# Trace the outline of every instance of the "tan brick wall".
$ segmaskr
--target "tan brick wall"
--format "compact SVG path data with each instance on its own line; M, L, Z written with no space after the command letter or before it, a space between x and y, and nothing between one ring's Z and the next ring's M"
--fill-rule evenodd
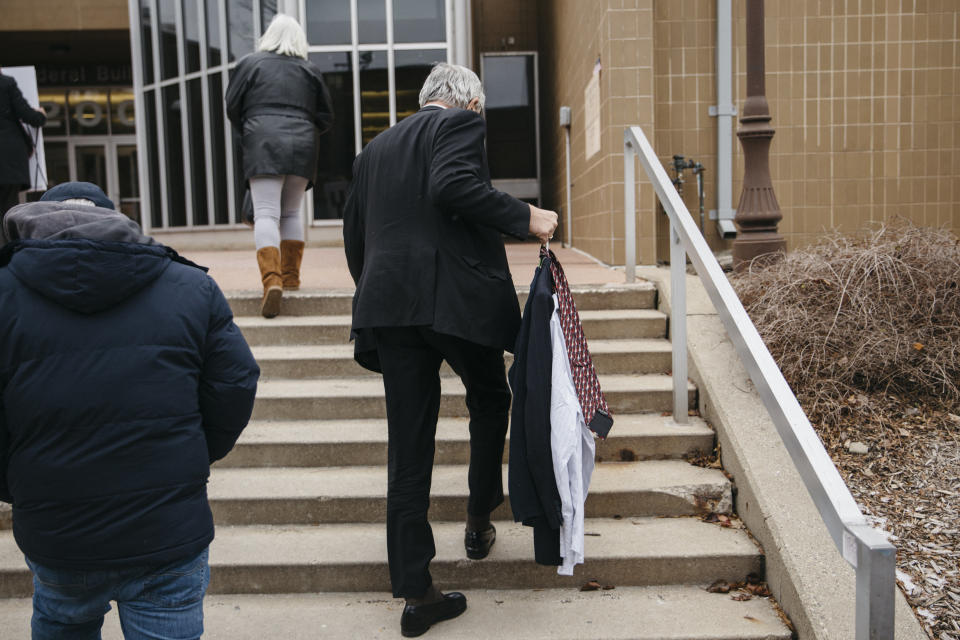
M563 104L572 108L571 142L573 233L574 245L607 262L622 263L624 258L623 179L623 130L631 124L640 124L650 131L653 121L653 39L652 24L653 0L609 0L586 2L582 0L556 0L541 8L541 37L544 41L544 98L541 115L545 154L544 204L551 207L564 206L564 137L557 120L559 107ZM599 56L602 67L600 83L601 151L587 160L584 114L584 92ZM652 187L642 185L638 199L638 255L641 262L653 262L655 236Z
M0 31L57 31L129 29L128 0L0 0Z
M474 40L474 59L479 69L479 55L483 52L508 51L538 51L539 45L538 4L547 4L552 0L472 0L471 4Z
M791 249L809 242L827 227L852 231L864 225L901 215L922 224L960 227L960 4L952 0L768 0L766 26L767 94L776 134L771 148L771 171L784 218L780 228ZM628 124L641 124L666 166L676 152L700 161L706 166L706 210L716 209L716 120L706 113L715 102L715 3L711 0L584 1L557 0L541 10L543 49L555 53L556 62L550 69L544 113L547 205L563 203L563 138L556 126L556 106L573 106L574 244L604 260L622 262L622 129ZM605 68L602 89L605 135L602 153L586 163L582 137L583 90L598 52ZM665 235L662 214L654 213L649 193L640 193L639 246L640 262L652 262L658 227L661 238ZM734 102L740 108L745 97L745 1L734 0ZM743 163L739 141L733 140L734 208L739 200ZM694 178L689 172L683 198L696 218L698 206ZM716 238L713 222L706 220L707 237L717 249L727 244ZM628 16L636 16L637 39L629 36L634 23Z
M709 210L717 208L716 191L717 167L716 119L708 115L709 106L716 104L716 5L714 1L688 3L681 1L676 3L656 1L654 15L654 78L656 143L654 147L672 179L676 175L672 170L672 156L677 153L702 163L706 169L704 174L705 212L704 232L713 247L717 248L723 243L718 241L714 223L709 220ZM684 172L683 198L691 214L699 223L699 201L695 176L690 170ZM661 261L669 258L669 224L666 214L658 211L655 216L657 231L657 256ZM734 85L734 102L739 105L742 101ZM738 185L734 190L733 206L737 207ZM739 143L734 141L734 145L739 153ZM743 161L736 157L735 164Z

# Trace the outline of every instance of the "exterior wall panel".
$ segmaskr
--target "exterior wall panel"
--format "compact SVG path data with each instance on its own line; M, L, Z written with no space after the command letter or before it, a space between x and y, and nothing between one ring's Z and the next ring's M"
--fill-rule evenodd
M917 223L960 230L960 33L960 7L953 3L886 0L853 3L799 0L790 3L766 1L766 87L775 134L771 150L771 173L784 218L779 227L791 249L809 243L828 228L851 232L866 225L902 216ZM573 107L573 244L607 262L622 263L622 129L629 124L641 124L672 176L672 154L681 154L705 165L705 210L716 209L716 121L707 111L716 101L715 63L715 1L613 0L606 2L555 1L541 5L544 75L545 205L555 207L564 204L564 136L556 124L558 106ZM587 161L584 155L582 93L598 53L602 64L601 98L605 132L601 154ZM638 198L638 250L641 263L665 258L665 221L642 186ZM734 1L733 97L739 109L745 98L745 1ZM733 206L738 206L744 161L738 139L733 141ZM687 171L683 198L695 218L699 208L694 175ZM716 250L730 245L717 237L713 221L705 221L707 239Z
M653 0L606 0L602 2L581 2L577 0L557 0L543 5L541 18L543 46L549 53L544 56L544 107L541 118L545 142L545 205L555 208L565 206L564 138L557 119L560 106L570 106L572 111L571 149L573 245L607 262L622 263L624 259L623 180L623 131L629 125L640 124L656 144L652 126L654 117L653 48ZM592 75L598 56L601 64L600 88L601 151L588 159L586 155L585 99L584 91ZM653 221L654 195L649 185L640 184L637 202L639 213L637 229L639 261L646 263L654 261L655 231Z
M18 0L0 0L0 13L3 17L1 31L55 31L128 29L130 25L127 7L127 0L32 0L28 3Z

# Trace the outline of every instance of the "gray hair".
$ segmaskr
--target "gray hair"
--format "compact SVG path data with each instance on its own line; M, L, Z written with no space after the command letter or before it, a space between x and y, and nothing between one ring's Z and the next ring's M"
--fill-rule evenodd
M90 206L92 207L97 206L95 202L85 198L69 198L60 202L63 204Z
M291 57L308 58L308 44L304 31L298 22L290 16L282 13L276 15L259 41L258 50L275 53Z
M482 110L486 99L480 80L473 71L463 66L444 63L438 63L433 67L422 88L419 97L419 103L421 107L430 102L439 101L450 106L466 109L473 98L479 98L479 105Z

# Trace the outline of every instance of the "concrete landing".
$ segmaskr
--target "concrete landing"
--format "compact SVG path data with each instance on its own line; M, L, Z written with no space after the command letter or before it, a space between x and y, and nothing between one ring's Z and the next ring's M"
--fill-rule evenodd
M181 254L200 265L208 267L210 274L225 292L252 291L260 288L260 277L255 254L252 230L249 237L250 247L249 251L203 251L185 248ZM330 248L308 247L303 258L301 274L302 287L303 291L321 291L333 289L353 288L354 284L348 270L343 248ZM624 273L601 264L587 255L574 250L561 248L559 243L551 247L564 269L570 285L620 283L624 282ZM539 261L539 245L535 243L519 243L506 245L509 266L516 284L528 286Z

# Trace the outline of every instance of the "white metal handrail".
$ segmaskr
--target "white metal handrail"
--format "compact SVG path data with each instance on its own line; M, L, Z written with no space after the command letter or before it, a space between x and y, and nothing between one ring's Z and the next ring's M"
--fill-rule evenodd
M673 354L674 421L683 424L687 419L686 261L689 256L743 363L838 549L856 571L856 640L892 640L894 635L895 570L896 550L883 533L868 524L797 400L672 183L640 127L634 126L626 129L624 137L624 164L626 259L626 282L633 282L636 268L636 245L635 158L639 159L670 220L671 274L671 334Z

